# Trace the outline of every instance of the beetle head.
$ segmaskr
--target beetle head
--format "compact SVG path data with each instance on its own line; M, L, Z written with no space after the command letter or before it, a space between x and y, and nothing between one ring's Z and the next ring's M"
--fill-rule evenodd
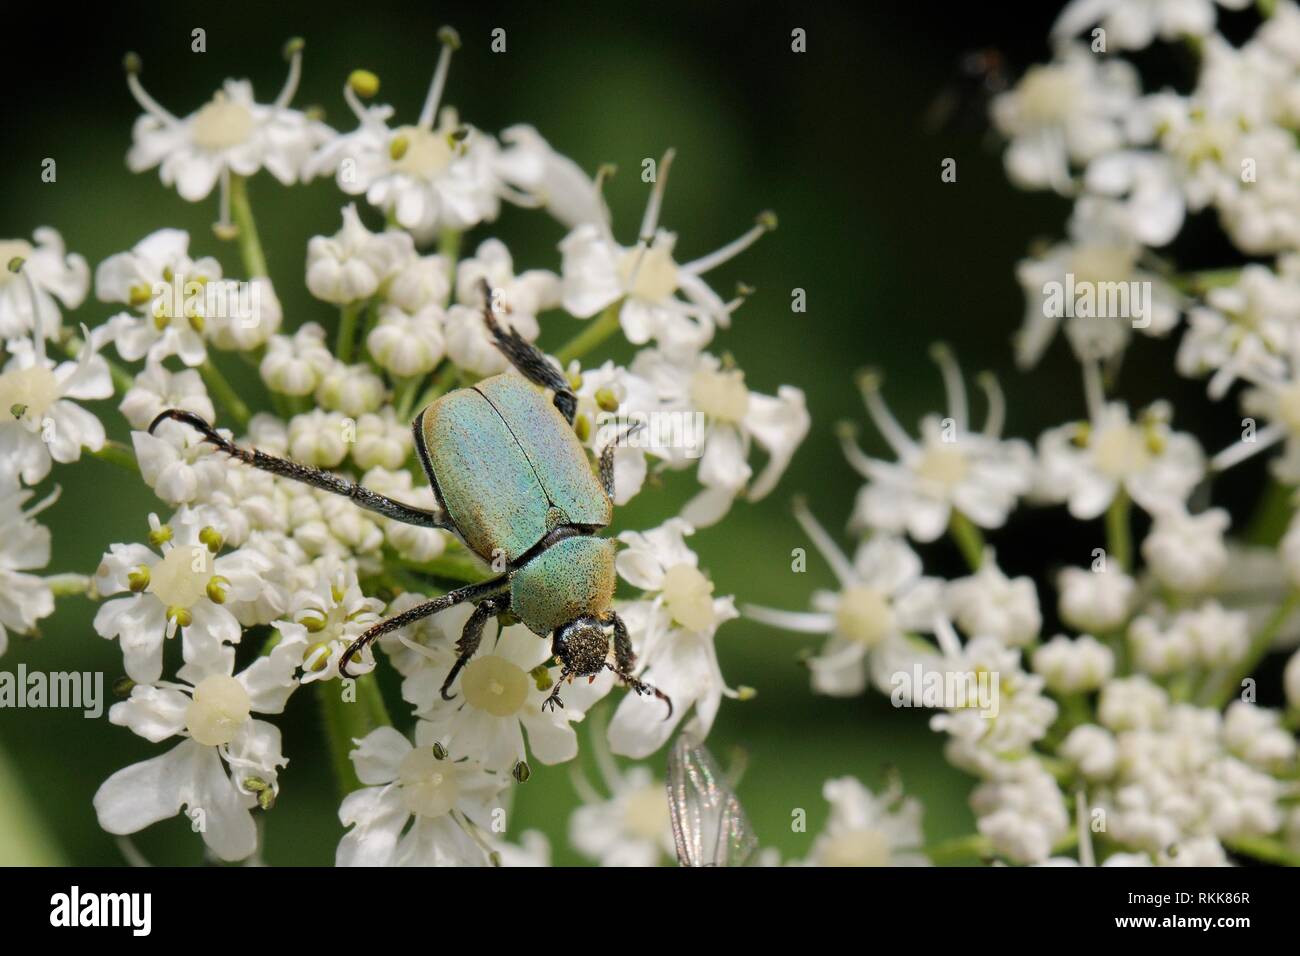
M575 676L593 676L605 669L610 646L608 637L599 621L591 615L583 615L555 630L553 638L553 653L563 666L566 672Z

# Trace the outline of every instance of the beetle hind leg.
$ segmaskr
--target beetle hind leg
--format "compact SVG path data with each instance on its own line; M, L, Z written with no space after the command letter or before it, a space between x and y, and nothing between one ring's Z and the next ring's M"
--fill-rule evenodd
M485 279L482 284L484 299L484 319L497 347L520 373L531 382L554 392L553 403L571 426L574 422L577 406L577 398L566 378L547 358L543 352L512 329L508 330L502 328L495 318L492 305L493 293Z

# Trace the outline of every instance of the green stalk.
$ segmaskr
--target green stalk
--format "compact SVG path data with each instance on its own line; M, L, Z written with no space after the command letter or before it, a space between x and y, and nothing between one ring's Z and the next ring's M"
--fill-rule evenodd
M395 388L394 401L395 414L398 421L408 421L411 417L415 397L424 378L422 375L414 375L399 380Z
M921 849L935 864L972 859L983 859L992 855L992 846L989 838L977 833L951 839Z
M86 596L92 584L92 578L86 575L73 573L63 573L49 576L45 578L45 583L50 589L54 597L79 596Z
M1132 554L1132 541L1129 517L1130 509L1130 501L1126 491L1119 489L1106 513L1106 528L1108 548L1111 556L1121 571L1127 572L1131 566Z
M588 323L586 327L555 353L562 366L567 366L570 361L582 358L620 329L619 315L623 302L621 298L608 306L594 321Z
M250 410L226 378L209 358L199 368L200 374L209 390L241 428L247 425L251 417Z
M450 389L458 374L458 370L454 364L448 361L443 363L435 374L430 386L421 396L415 407L424 408Z
M20 783L20 777L2 750L0 750L0 866L62 866L67 864L56 844L53 836L38 813L38 804L30 798Z
M121 442L109 439L100 450L90 453L96 458L135 473L139 473L138 463L131 447Z
M1274 613L1253 637L1247 653L1237 665L1206 684L1202 696L1217 709L1223 708L1239 690L1241 683L1268 653L1276 636L1300 604L1300 590L1291 590Z
M379 726L392 726L375 677L373 673L359 676L355 681L356 700L351 702L343 700L343 685L341 681L320 681L317 689L331 762L341 795L347 795L363 786L348 755L355 746L354 741L362 738Z
M459 231L448 228L441 231L438 243L438 254L446 259L449 279L454 286L456 268L459 257L462 235Z
M365 306L365 302L354 302L342 306L336 346L336 354L340 361L347 363L351 362L357 330L359 318Z
M1300 853L1290 850L1276 841L1265 837L1241 837L1224 841L1227 848L1237 854L1248 856L1256 860L1277 865L1300 866Z
M247 192L247 181L245 177L231 174L230 197L232 218L238 229L237 238L241 256L247 278L265 277L269 275L265 258Z
M982 533L966 516L954 508L951 514L949 531L972 572L977 572L981 566L985 545Z

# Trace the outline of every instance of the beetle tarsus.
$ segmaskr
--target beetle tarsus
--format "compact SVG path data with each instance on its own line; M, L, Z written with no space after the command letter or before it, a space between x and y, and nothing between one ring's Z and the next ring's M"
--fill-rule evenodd
M492 617L502 613L508 605L508 599L500 596L486 599L477 605L473 613L467 621L457 644L458 657L446 677L440 689L440 695L444 701L450 701L456 696L448 691L462 669L478 649L486 622Z

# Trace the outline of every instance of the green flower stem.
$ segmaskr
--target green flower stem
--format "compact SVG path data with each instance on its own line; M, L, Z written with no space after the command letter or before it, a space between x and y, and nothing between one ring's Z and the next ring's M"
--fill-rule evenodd
M1130 521L1130 501L1126 491L1119 489L1106 512L1106 529L1109 554L1121 571L1127 572L1131 566L1132 556L1132 543Z
M458 370L454 364L448 361L442 364L435 375L428 389L421 395L419 400L414 407L422 409L426 407L436 399L450 389L458 374Z
M395 387L394 402L395 415L398 421L407 421L411 418L415 397L425 377L421 375L413 375L399 380Z
M99 451L90 452L94 457L137 474L139 473L139 467L132 448L124 443L111 439L105 441L104 445Z
M1274 613L1252 638L1250 646L1242 661L1206 685L1202 695L1217 709L1224 707L1239 691L1242 680L1249 676L1270 649L1274 639L1300 604L1300 590L1291 590Z
M0 860L7 866L60 866L67 865L50 831L38 811L38 805L25 791L19 775L4 753L0 750Z
M237 238L240 252L247 278L265 277L269 275L264 254L248 197L246 177L238 175L231 175L230 196L232 218L238 229Z
M1237 854L1248 856L1256 860L1277 865L1300 866L1300 854L1282 845L1277 841L1264 837L1241 837L1223 841L1228 849Z
M1287 530L1294 508L1291 500L1296 490L1271 478L1268 486L1255 507L1244 532L1244 538L1248 543L1268 547L1276 547Z
M624 299L620 299L609 305L594 321L588 323L586 327L555 353L562 366L567 366L569 362L583 357L618 331L620 327L619 316Z
M450 228L441 230L438 243L438 254L446 259L449 279L454 285L457 264L461 247L462 233Z
M355 742L380 726L392 726L375 677L373 673L355 678L355 701L343 700L344 687L341 681L331 680L319 682L317 689L331 761L340 793L345 796L363 786L348 755L355 747Z
M476 583L487 579L491 575L485 569L482 561L460 549L440 556L432 561L421 564L414 562L398 560L399 566L432 577L467 583Z
M355 302L341 306L336 348L336 354L340 361L347 363L351 363L359 319L365 307L365 302Z
M978 571L981 565L985 547L983 536L980 530L962 513L953 508L951 515L949 531L972 572Z
M251 412L230 383L209 358L199 368L200 374L211 393L241 428L247 425L251 417Z
M923 848L922 850L935 864L974 859L984 859L992 855L992 846L989 838L977 833L954 838Z
M45 578L45 584L49 586L54 597L79 596L87 596L92 584L92 578L86 575L71 573L65 573L50 576Z

